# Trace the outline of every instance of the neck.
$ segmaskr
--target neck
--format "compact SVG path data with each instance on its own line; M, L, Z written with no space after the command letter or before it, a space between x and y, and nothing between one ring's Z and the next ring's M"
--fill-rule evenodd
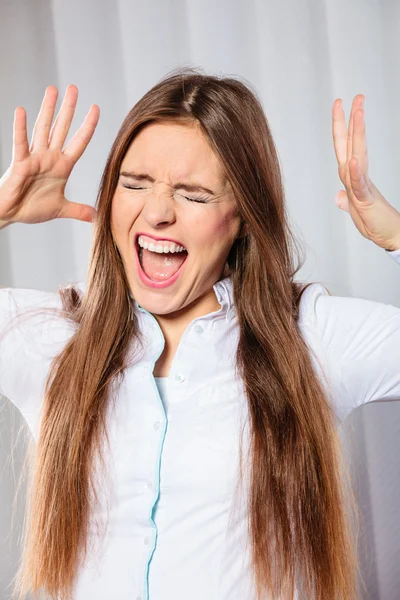
M163 333L167 347L172 348L176 348L186 328L193 320L197 318L219 310L221 306L216 297L214 290L212 289L194 302L175 312L164 315L153 314L157 321Z

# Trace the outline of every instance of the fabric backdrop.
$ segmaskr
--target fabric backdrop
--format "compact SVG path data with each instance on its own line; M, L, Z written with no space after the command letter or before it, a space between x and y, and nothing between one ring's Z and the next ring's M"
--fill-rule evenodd
M26 109L30 136L47 85L54 84L59 88L58 110L68 84L77 84L80 96L68 140L81 124L92 103L100 105L100 121L91 143L73 171L65 193L70 200L93 204L108 151L125 116L134 103L165 74L179 66L201 67L206 73L239 76L254 86L262 102L278 148L292 222L307 251L307 260L298 277L323 282L334 294L363 297L400 306L400 269L387 255L359 234L348 215L337 208L333 199L340 187L331 134L331 111L334 98L342 97L347 117L354 95L364 93L371 178L384 195L399 211L400 120L397 100L400 95L400 3L396 0L190 0L80 0L0 0L0 169L3 174L11 161L13 110L21 104ZM372 600L396 600L400 593L400 530L397 514L400 485L400 407L398 402L373 403L353 412L342 428L344 442L349 448L365 528L362 561L364 575ZM86 280L92 225L64 219L33 226L17 224L0 232L0 286L56 290L60 283ZM26 441L15 437L21 423L20 416L7 399L2 399L0 421L1 441L0 556L0 597L8 598L7 588L19 556L17 532L10 529L12 502ZM17 519L23 516L19 505Z

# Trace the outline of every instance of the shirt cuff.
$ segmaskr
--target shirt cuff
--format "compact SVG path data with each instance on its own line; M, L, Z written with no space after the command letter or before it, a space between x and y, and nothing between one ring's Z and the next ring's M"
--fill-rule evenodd
M392 251L385 250L386 254L390 257L395 261L400 264L400 247L399 249Z

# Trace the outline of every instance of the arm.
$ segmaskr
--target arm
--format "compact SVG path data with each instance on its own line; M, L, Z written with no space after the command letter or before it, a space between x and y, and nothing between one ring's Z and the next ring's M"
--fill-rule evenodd
M327 391L331 396L337 416L343 420L353 408L374 400L400 400L400 308L362 299L330 296L322 286L316 285L310 293L305 315L310 325L312 341L317 349L317 360L326 376ZM368 173L368 158L363 107L364 96L360 94L353 99L348 129L340 99L335 100L332 113L332 131L339 176L345 188L338 193L336 200L338 207L349 214L360 233L366 238L385 250L388 256L400 264L400 214L382 195L370 179Z
M312 350L312 355L323 377L323 381L339 421L343 421L353 409L366 403L379 400L400 400L400 308L364 299L331 296L321 284L315 284L308 289L303 308L303 319L307 340ZM397 251L397 259L400 266L400 251Z
M0 292L0 394L4 395L21 413L33 433L37 425L42 399L43 386L51 360L61 349L71 333L66 323L55 314L46 309L61 309L61 300L58 293L28 289L2 288Z

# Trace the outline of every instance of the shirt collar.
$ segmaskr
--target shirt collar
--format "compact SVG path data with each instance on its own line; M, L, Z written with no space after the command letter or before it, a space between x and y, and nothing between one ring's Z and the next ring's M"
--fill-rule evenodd
M226 321L230 321L233 317L235 313L234 305L233 301L232 276L228 276L218 281L213 285L213 289L215 293L216 297L218 301L221 305L221 315L225 315ZM131 292L129 290L129 295L133 301L134 305L137 310L141 308L137 301L133 297Z
M218 301L222 307L222 313L224 313L228 322L234 315L233 289L232 286L232 277L228 276L223 279L216 282L213 286L214 291L216 295Z

